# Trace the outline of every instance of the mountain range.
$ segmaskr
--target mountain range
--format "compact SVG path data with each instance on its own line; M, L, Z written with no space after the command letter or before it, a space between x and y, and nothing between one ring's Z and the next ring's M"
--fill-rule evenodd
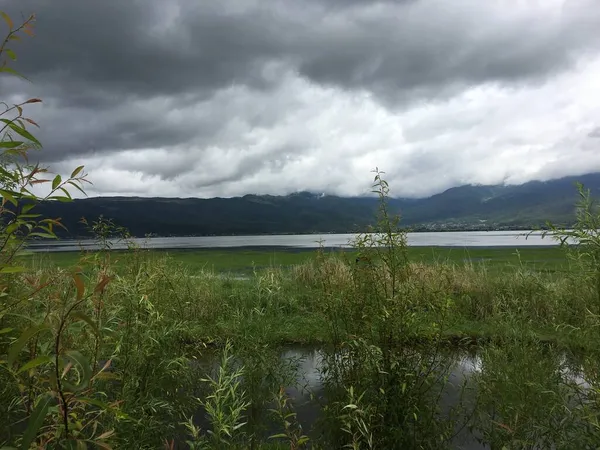
M78 199L68 203L44 202L37 211L48 217L60 217L69 230L67 236L80 237L90 234L80 220L84 216L90 223L101 215L128 229L133 236L155 235L162 236L229 235L238 234L337 233L362 231L373 222L378 200L372 197L341 197L302 192L284 196L246 195L242 197L205 199L187 198L101 197ZM414 230L470 230L519 229L542 226L548 221L563 225L572 224L575 218L575 203L578 197L575 183L580 182L596 196L600 191L600 172L574 177L567 177L543 182L534 181L519 185L466 185L453 188L427 198L415 199L389 198L391 212L402 215L402 224Z

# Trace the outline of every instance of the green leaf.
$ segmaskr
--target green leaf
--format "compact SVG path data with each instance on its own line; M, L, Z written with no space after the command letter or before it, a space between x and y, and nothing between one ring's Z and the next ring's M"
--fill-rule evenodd
M8 49L4 49L4 50L9 56L13 61L16 61L16 55L14 51L10 49L6 48Z
M269 439L273 439L284 438L288 437L284 434L283 433L279 434L269 436Z
M3 190L0 190L0 195L15 206L17 206L17 201L12 194L7 191Z
M67 182L70 184L80 191L83 195L87 195L83 189L76 183L76 182L72 181Z
M70 178L74 178L83 170L84 166L83 165L78 167L71 173L71 174Z
M60 184L62 180L61 176L57 174L52 182L52 190L56 190Z
M3 141L5 142L0 142L0 148L4 148L9 149L16 148L24 144L24 142L20 141Z
M17 372L17 373L21 373L44 364L52 362L54 360L49 356L40 356L36 358L23 365Z
M22 221L16 221L7 226L4 231L4 235L10 235L16 231L22 224Z
M71 315L75 318L75 319L83 321L89 325L92 329L95 335L99 337L100 337L100 332L98 328L96 323L87 315L81 312L76 312Z
M13 331L13 328L2 328L4 329L0 329L0 334L5 334L10 332Z
M13 364L17 358L22 349L33 336L41 332L49 329L48 325L37 325L27 329L23 333L10 347L7 360L9 364Z
M27 204L22 207L22 213L24 214L26 214L37 205L33 204Z
M6 72L24 79L29 81L25 76L16 71L10 67L6 66L2 67L0 67L0 72Z
M41 143L30 133L24 128L19 126L12 121L11 121L7 119L0 119L0 121L4 123L10 128L18 134L27 139L33 142L39 146L41 146Z
M15 182L18 182L19 178L18 174L10 172L9 172L6 170L1 166L0 167L0 174L5 177Z
M33 232L28 235L30 237L38 237L51 239L55 239L58 237L54 234L50 233L34 232Z
M36 406L29 418L28 426L22 438L20 449L23 450L29 450L31 443L35 440L38 431L42 425L48 413L49 408L53 398L50 393L44 393L38 401Z
M72 198L70 194L64 187L60 187L59 190L62 191L69 200L70 202L72 199Z
M17 266L7 266L0 269L0 274L4 274L19 273L26 271L27 269L23 267Z
M78 397L78 402L84 403L99 407L101 409L107 411L111 411L115 409L112 407L107 403L92 398L82 397Z
M90 365L87 359L79 352L75 350L70 350L65 352L65 356L72 361L78 365L81 369L82 373L81 379L78 385L76 386L69 383L64 384L68 386L75 391L80 391L86 388L89 384L91 378L92 372Z
M37 218L41 216L41 214L22 214L17 217L20 219L28 219Z
M8 26L11 31L13 30L14 26L14 24L12 20L8 14L2 11L1 13L0 11L0 16L4 19Z

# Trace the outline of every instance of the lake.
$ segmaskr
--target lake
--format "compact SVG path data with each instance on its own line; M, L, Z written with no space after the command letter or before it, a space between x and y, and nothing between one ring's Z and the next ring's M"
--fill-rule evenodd
M357 235L351 234L310 234L308 235L272 235L250 236L216 236L194 237L171 237L137 238L132 240L137 244L146 248L157 249L174 249L264 247L297 248L317 248L321 239L323 247L336 248L351 248L350 241ZM413 246L468 247L512 247L535 246L554 246L558 243L550 237L543 238L540 232L533 233L528 236L529 231L470 231L466 232L417 232L408 234L408 245ZM64 251L91 250L99 248L93 240L62 240L56 241L31 242L27 248L33 251L48 251L55 252ZM127 245L123 242L113 242L113 249L126 249Z

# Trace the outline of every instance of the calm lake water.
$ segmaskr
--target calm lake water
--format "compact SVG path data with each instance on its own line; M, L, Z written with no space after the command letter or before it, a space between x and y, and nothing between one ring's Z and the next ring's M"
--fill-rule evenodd
M137 244L147 248L158 249L176 249L262 247L305 248L315 248L319 246L319 239L325 247L351 248L350 241L356 236L352 234L311 234L309 235L275 235L253 236L218 236L196 237L158 237L146 239L141 238L132 240ZM511 247L534 246L552 246L558 244L550 237L542 238L541 233L534 233L528 236L528 231L476 231L472 232L429 232L409 233L407 238L410 246L473 247ZM93 240L61 240L30 243L28 248L33 251L76 251L82 249L91 250L97 248ZM113 249L126 249L127 245L123 242L115 242Z

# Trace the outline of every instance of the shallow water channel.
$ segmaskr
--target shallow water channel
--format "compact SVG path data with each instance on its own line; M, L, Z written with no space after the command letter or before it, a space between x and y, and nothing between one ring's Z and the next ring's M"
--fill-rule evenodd
M457 350L445 350L440 355L440 359L432 365L440 369L438 405L441 418L446 418L457 406L462 406L461 413L465 415L458 420L454 427L456 433L450 442L451 448L469 450L490 449L488 445L483 444L477 439L480 435L479 431L474 431L467 425L469 412L474 412L476 385L474 375L482 371L482 359L475 351ZM284 366L293 366L295 380L286 384L285 391L292 402L298 423L302 426L303 432L313 438L315 426L323 414L323 405L327 404L323 380L324 352L317 348L305 347L286 347L279 350L279 357ZM570 364L562 365L566 357L561 357L559 370L565 381L587 388L585 380L568 369L564 369ZM219 366L220 358L215 354L206 354L197 361L206 373L213 373ZM198 410L195 419L203 429L211 428L202 410ZM281 429L269 425L262 436L265 438L272 434L281 433ZM494 376L505 377L501 368ZM528 372L524 366L523 371ZM517 373L521 367L517 367Z
M287 347L280 350L280 359L294 366L295 374L295 382L288 384L285 389L286 394L292 401L297 420L306 434L311 436L311 431L321 416L323 406L326 402L322 374L323 364L323 352L317 348L303 347ZM476 354L465 352L454 352L451 362L445 366L445 383L439 399L440 413L444 414L460 402L464 402L469 396L464 396L463 386L475 371L479 370L481 362ZM475 450L490 448L479 443L474 434L468 431L467 427L461 427L452 441L452 446L458 449ZM214 373L218 368L220 363L219 356L214 355L205 355L198 361L203 370ZM204 430L210 427L202 408L197 413L195 419ZM281 433L280 429L271 428L265 433L265 437L274 433Z

